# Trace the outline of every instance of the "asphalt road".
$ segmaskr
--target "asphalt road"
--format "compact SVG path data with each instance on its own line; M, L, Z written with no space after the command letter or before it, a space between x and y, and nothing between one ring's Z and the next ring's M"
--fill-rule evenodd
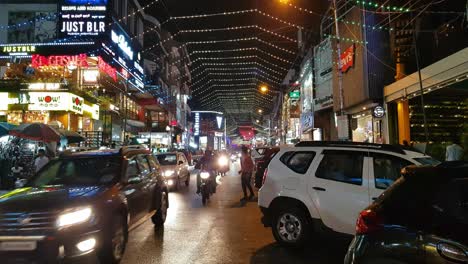
M346 249L346 242L333 240L329 241L318 239L303 250L290 250L283 248L276 244L269 228L264 228L260 221L261 214L255 201L244 204L240 203L241 194L240 179L237 173L238 164L234 165L228 175L222 178L216 193L205 207L201 204L201 199L195 192L196 188L195 183L196 178L193 173L189 188L184 187L178 192L170 193L170 206L167 220L164 229L155 229L149 220L130 232L128 247L123 262L125 264L139 264L162 263L166 264L209 263L250 263L254 264L269 263L342 263Z

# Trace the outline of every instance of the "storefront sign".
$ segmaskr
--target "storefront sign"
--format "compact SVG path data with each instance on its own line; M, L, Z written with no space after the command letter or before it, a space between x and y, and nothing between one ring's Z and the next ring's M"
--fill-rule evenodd
M101 57L98 57L98 66L99 70L105 73L111 77L114 81L117 81L117 70L104 61Z
M97 120L99 120L100 110L99 105L94 104L90 105L86 104L83 104L83 112L90 114L92 119Z
M125 54L131 59L135 58L134 57L134 52L131 46L131 45L124 34L120 34L118 33L114 30L112 30L111 33L111 38L112 42L116 44L121 51Z
M89 65L87 60L88 58L86 54L83 54L71 56L65 55L55 56L45 56L34 54L32 56L32 63L31 63L33 68L38 68L46 66L81 67L87 68Z
M3 111L8 110L9 100L9 93L0 93L0 110Z
M29 95L30 99L29 110L44 111L71 111L79 114L83 114L83 104L84 100L80 97L70 93L50 92L30 92Z
M354 59L355 49L355 45L353 44L342 53L340 57L341 72L344 73L346 73L350 68L354 66Z
M301 116L301 123L302 133L305 133L311 130L314 126L314 114L311 112L306 112L308 113L303 113Z
M314 48L314 71L316 81L314 91L314 101L313 105L314 111L318 111L324 109L329 108L333 106L332 85L333 54L332 52L331 39L327 38Z
M300 91L293 91L289 93L289 97L292 99L299 99L300 97Z
M313 105L312 107L313 99L313 76L312 69L309 70L311 71L306 72L303 79L301 83L301 97L302 113L312 112L313 110Z
M217 137L223 137L224 136L223 132L214 132L214 136Z
M36 51L36 46L26 45L18 45L16 46L3 46L1 49L2 53L9 53L7 54L16 53L27 53L25 54L35 53Z
M376 106L373 110L373 116L376 118L381 118L385 116L385 109L381 106Z
M28 89L31 90L59 90L61 85L59 84L61 83L32 83L28 85Z
M195 117L194 128L195 129L194 134L195 136L199 136L200 134L200 113L195 113Z
M102 0L100 1L96 0L92 1L85 0L81 1L77 0L73 1L69 0L64 0L63 4L60 6L59 27L59 31L62 37L73 36L97 36L106 32L106 7L107 1Z

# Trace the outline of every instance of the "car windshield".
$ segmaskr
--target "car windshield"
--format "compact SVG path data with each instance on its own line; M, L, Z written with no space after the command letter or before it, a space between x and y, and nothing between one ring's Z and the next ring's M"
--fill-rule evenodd
M177 160L177 156L174 154L161 154L156 156L161 166L162 165L176 165Z
M118 157L93 157L89 158L61 159L52 161L31 180L27 185L34 187L38 187L50 185L81 186L94 185L103 185L108 184L117 179L120 173L121 162Z
M435 166L440 164L441 162L431 157L423 157L419 158L414 158L414 160L415 160L423 165L430 165Z

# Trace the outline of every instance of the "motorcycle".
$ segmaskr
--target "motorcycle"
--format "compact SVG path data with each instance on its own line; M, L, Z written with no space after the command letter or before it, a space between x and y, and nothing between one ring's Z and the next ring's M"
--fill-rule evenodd
M219 156L219 157L217 161L218 167L218 172L221 176L225 176L226 174L229 170L229 159L224 155Z
M199 185L201 195L202 197L202 204L205 205L210 196L214 193L214 188L216 188L214 181L213 183L213 178L211 173L207 171L201 171L200 174L200 187Z

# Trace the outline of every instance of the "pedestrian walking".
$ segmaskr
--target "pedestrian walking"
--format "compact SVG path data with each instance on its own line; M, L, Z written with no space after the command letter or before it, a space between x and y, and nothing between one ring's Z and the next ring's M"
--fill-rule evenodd
M247 148L243 146L242 150L242 154L240 162L241 166L241 170L239 172L241 175L241 183L244 196L241 200L241 202L251 199L255 198L253 189L251 185L251 179L254 168L254 164L250 155ZM250 196L247 196L247 188L250 192Z
M464 151L462 147L458 144L460 143L458 138L454 138L452 144L447 146L446 149L446 161L459 161L463 159Z

